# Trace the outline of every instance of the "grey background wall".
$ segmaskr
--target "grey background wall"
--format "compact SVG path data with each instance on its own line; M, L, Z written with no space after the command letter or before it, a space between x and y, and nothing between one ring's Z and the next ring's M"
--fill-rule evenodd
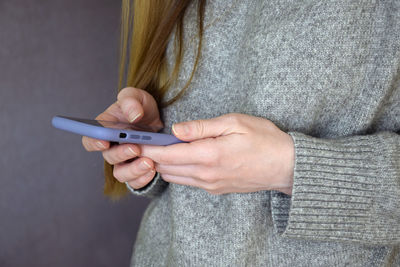
M101 155L84 151L79 137L52 128L50 123L52 115L61 114L75 116L94 117L114 101L116 89L120 1L110 0L0 0L0 204L0 266L128 266L139 222L148 200L131 196L118 203L112 203L102 195L103 180Z

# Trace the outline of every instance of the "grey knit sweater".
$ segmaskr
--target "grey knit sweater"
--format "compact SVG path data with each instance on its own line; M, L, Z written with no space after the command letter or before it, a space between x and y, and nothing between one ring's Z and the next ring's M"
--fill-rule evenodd
M131 266L400 266L400 0L325 0L209 0L206 8L205 21L206 26L201 60L191 86L180 100L164 110L165 132L169 133L172 123L190 120L210 118L232 112L241 113L267 118L292 136L295 146L295 162L293 196L273 191L212 195L199 188L166 183L159 174L147 187L131 192L153 198L144 215L133 252ZM173 87L168 97L172 97L188 79L193 65L194 51L197 46L196 5L195 1L191 5L185 18L185 41L186 53L178 82ZM168 49L169 62L174 62L171 42Z

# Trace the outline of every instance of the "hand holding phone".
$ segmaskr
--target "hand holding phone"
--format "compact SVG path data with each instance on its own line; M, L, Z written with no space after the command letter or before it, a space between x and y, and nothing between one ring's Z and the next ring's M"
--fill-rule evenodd
M83 136L82 140L83 146L88 151L101 151L105 160L110 164L114 165L113 172L115 178L122 183L126 182L132 187L136 189L141 188L148 184L153 178L155 174L154 162L149 158L139 156L141 152L139 145L129 143L110 146L110 142ZM117 101L110 106L95 119L99 120L128 123L139 123L158 130L164 126L160 119L159 111L155 100L150 94L143 90L131 87L127 87L120 91L117 98Z

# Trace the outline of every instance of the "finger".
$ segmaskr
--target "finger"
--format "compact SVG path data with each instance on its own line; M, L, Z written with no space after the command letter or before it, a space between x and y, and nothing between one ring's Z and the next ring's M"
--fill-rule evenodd
M126 182L130 185L128 186L130 186L135 189L139 189L145 186L152 181L156 173L155 170L151 170L151 171L142 176L141 176L137 178Z
M82 139L82 144L87 151L103 151L109 148L110 144L108 141L101 140L92 138L85 136L83 136Z
M243 131L241 128L241 121L245 115L241 114L229 114L206 120L197 120L179 123L173 125L172 130L175 136L182 140L187 141L192 141L206 138L215 137L226 135L233 133L239 133Z
M192 174L196 174L202 171L201 170L199 166L200 165L170 165L160 164L156 163L155 166L156 171L164 175L165 174L177 176L189 176Z
M192 177L182 176L178 176L166 174L161 174L161 176L165 181L176 184L191 186L205 189L207 186L207 184L199 180Z
M139 158L129 163L125 163L114 165L113 174L116 179L121 182L125 182L129 181L133 179L136 179L144 175L153 170L154 170L154 166L153 161L147 158Z
M153 125L150 123L154 123L154 119L159 117L157 104L153 97L147 92L143 90L131 87L127 87L122 90L118 95L117 102L126 118L127 118L129 122L136 122L141 121L142 124L149 124L149 126L153 126L162 127L162 123L159 121L157 121L157 125Z
M182 143L166 146L140 145L141 151L141 156L147 157L160 164L173 165L198 164L207 164L212 161L216 160L218 156L218 149L217 145L212 145L216 142L212 140L205 141L201 140L196 142L188 143Z
M132 97L128 97L124 98L118 99L118 103L124 115L128 120L131 123L135 122L140 120L144 113L143 108L141 104L136 98Z
M211 168L200 165L169 165L159 164L155 163L155 170L163 175L169 175L187 177L191 177L200 181L208 184L212 183L216 183L216 182L221 179L217 179L218 176L215 171Z
M140 148L137 146L133 144L122 144L118 145L115 145L108 149L103 151L102 154L104 158L108 163L112 165L125 162L125 161L136 157L141 154L140 153Z

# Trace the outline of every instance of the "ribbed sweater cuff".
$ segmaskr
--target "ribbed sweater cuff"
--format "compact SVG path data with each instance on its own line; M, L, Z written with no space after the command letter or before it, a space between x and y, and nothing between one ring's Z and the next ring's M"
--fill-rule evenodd
M382 152L377 152L376 147L382 147L382 142L380 137L355 136L341 139L324 139L314 138L298 132L289 132L295 143L295 165L293 191L291 197L281 193L272 191L271 196L272 214L276 230L284 237L320 240L362 241L369 240L379 241L380 237L388 236L386 226L379 227L379 221L375 221L378 213L375 201L378 194L383 193L385 189L381 185L383 163Z
M128 183L125 183L130 192L135 195L149 197L149 198L153 198L160 195L165 189L168 185L168 183L163 180L158 172L156 172L156 174L151 182L144 187L139 189L135 189L131 187Z

